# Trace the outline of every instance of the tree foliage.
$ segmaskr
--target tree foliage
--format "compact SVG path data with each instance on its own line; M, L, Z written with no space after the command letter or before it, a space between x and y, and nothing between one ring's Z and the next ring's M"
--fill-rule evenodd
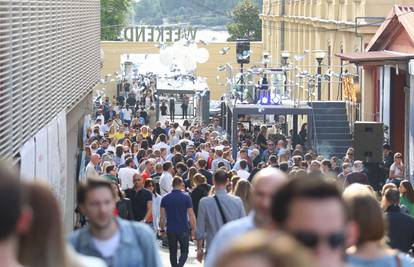
M252 41L260 41L262 37L262 28L261 21L259 15L259 7L254 3L250 0L241 0L235 7L232 12L232 22L227 25L227 29L230 35L229 41L234 41L239 38L244 38L248 39Z
M149 24L158 25L164 22L171 23L187 23L192 25L215 26L224 26L231 21L230 12L239 1L240 0L140 0L135 6L136 21L142 24ZM253 0L261 7L262 0Z
M123 27L127 25L129 17L131 13L131 0L101 0L101 40L114 40L118 39L120 33Z

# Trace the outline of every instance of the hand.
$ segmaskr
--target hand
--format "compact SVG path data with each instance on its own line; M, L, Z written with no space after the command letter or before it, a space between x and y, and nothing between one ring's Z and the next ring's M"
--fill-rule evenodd
M159 235L162 237L166 237L167 233L166 235L166 231L159 231Z
M203 249L198 249L197 252L197 257L196 257L199 262L202 263L204 255L204 253Z
M195 230L191 230L191 237L190 235L191 240L196 240L195 235Z

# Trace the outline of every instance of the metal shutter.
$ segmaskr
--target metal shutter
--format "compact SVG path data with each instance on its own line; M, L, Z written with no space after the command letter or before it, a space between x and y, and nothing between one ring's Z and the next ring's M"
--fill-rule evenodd
M26 141L56 116L59 111L71 109L93 89L100 77L100 0L0 0L0 157L12 158L16 156L22 144Z

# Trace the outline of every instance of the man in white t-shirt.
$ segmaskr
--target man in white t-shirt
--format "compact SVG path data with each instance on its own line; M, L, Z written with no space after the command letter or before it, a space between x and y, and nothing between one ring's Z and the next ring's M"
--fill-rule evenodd
M250 174L246 169L247 169L248 165L247 166L247 161L245 160L240 160L239 166L240 164L240 168L237 172L237 175L242 179L247 180L249 178Z
M156 144L152 146L153 150L161 150L161 148L165 148L167 150L167 154L171 153L170 152L170 146L167 144L166 143L167 139L166 141L166 135L164 134L160 134L159 137L159 143Z
M134 164L135 164L132 158L128 158L125 162L126 167L119 170L118 175L119 179L120 179L122 191L133 187L133 175L139 172L135 169L134 168Z
M172 175L173 171L173 167L172 162L168 161L164 163L163 164L163 172L161 176L160 177L160 183L159 181L160 187L160 191L162 196L163 196L171 192L173 188L172 185L173 177Z
M122 109L123 117L124 122L128 124L130 124L130 123L132 119L132 111L127 104L126 107Z

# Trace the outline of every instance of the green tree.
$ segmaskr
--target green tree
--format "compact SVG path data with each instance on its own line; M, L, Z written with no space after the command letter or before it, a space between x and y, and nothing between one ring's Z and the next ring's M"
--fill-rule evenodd
M234 41L239 38L246 38L252 41L260 41L262 37L262 28L261 21L259 17L259 9L257 5L250 0L243 0L236 5L232 11L231 17L233 21L227 25L227 29L230 35L228 41Z
M101 40L116 40L119 36L122 29L127 25L131 9L131 0L101 0Z

